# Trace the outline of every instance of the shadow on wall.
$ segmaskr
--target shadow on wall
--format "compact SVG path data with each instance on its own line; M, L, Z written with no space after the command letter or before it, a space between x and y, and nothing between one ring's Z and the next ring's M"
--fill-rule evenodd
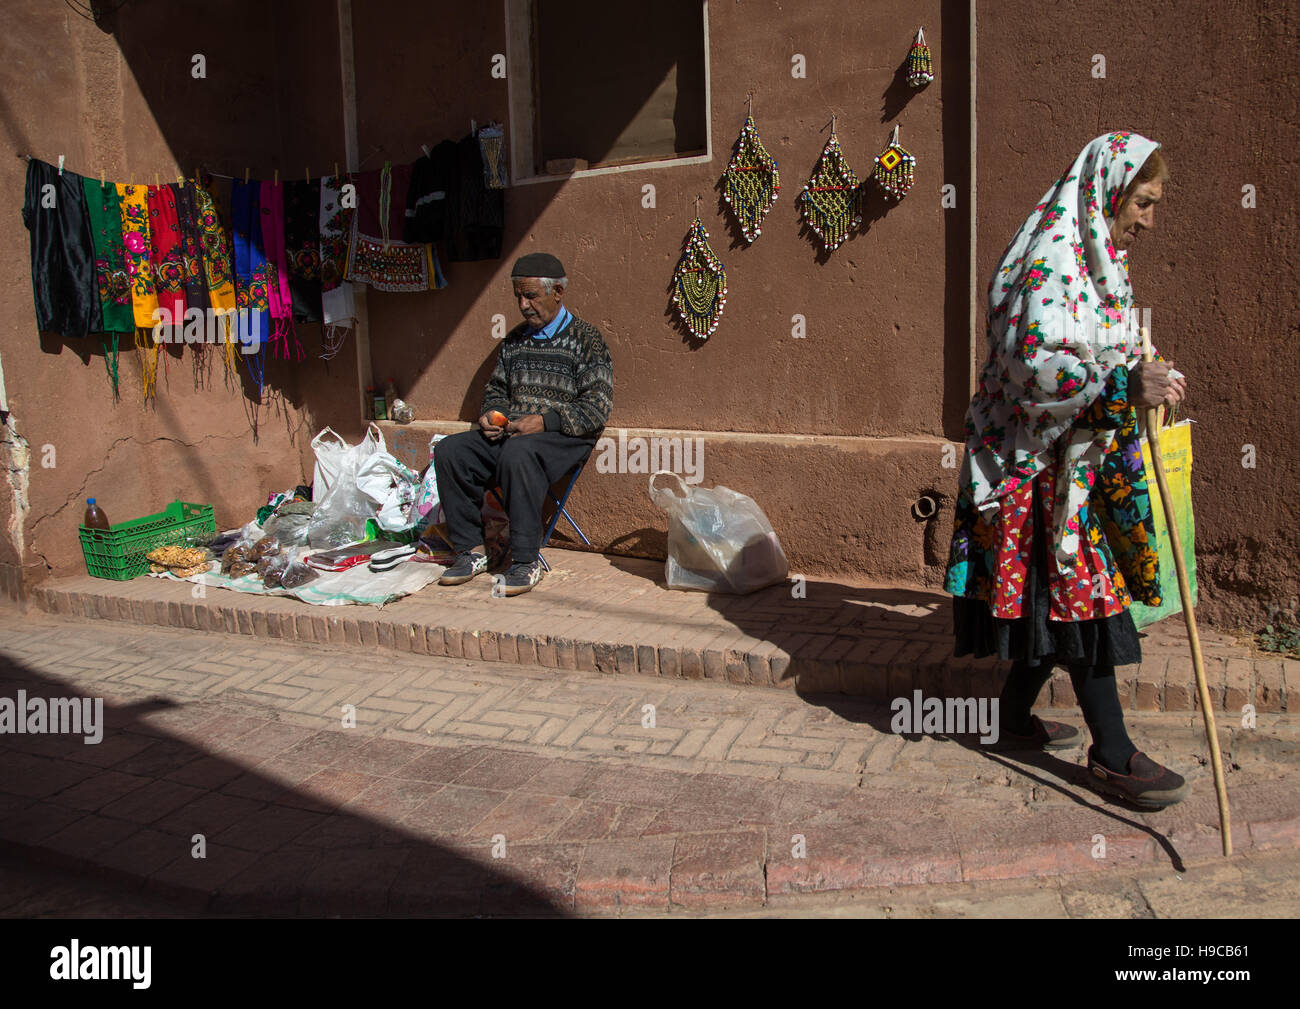
M268 754L296 732L293 727L270 723L232 741L242 719L207 706L153 700L103 707L103 741L87 746L81 734L6 734L0 738L6 774L0 843L24 861L74 871L94 890L129 901L143 894L162 901L170 913L296 916L423 915L563 915L566 893L545 894L473 857L357 812L357 801L345 812L339 800L317 797L330 789L329 765L355 745L343 730L312 732L279 758ZM423 753L393 777L384 815L395 820L398 810L417 816L420 795L432 795L464 770L464 751L415 745ZM65 686L5 657L0 658L0 696L47 699L75 697ZM221 747L219 755L159 727L166 726ZM428 830L452 834L451 816L429 816ZM317 796L285 784L312 776ZM196 834L203 834L207 857L192 857Z

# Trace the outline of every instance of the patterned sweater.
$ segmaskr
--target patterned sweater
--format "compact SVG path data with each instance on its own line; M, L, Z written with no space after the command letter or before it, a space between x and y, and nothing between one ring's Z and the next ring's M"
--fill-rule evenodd
M495 367L485 388L480 415L498 409L513 421L524 415L541 414L547 431L557 431L575 437L596 437L607 422L612 408L613 372L609 351L598 329L574 315L564 328L546 341L528 336L526 323L521 323L504 338Z

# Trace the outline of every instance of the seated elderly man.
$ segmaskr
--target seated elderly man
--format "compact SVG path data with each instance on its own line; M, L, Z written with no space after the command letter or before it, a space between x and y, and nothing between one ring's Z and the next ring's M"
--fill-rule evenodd
M560 261L550 254L534 253L519 258L512 271L514 294L524 320L502 342L495 367L487 383L476 428L441 440L433 453L437 482L451 543L459 555L439 581L443 586L465 583L488 569L480 507L487 490L500 486L509 520L511 565L504 575L502 593L513 596L530 590L544 576L539 554L543 532L542 509L549 486L589 456L611 412L613 387L612 361L600 331L563 306L568 281Z

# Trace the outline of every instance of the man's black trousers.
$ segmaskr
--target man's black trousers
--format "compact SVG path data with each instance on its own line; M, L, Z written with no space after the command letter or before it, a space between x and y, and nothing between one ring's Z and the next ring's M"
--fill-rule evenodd
M531 563L537 560L543 534L542 510L550 486L588 457L596 442L595 438L578 438L557 432L511 435L492 441L478 428L439 440L434 449L434 463L439 493L453 549L465 551L484 542L481 508L485 493L498 485L502 491L503 503L509 519L511 555L513 563Z

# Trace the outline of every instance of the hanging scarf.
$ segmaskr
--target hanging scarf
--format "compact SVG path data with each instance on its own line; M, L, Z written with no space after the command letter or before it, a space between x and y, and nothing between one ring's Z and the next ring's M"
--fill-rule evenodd
M265 258L261 229L259 182L244 183L237 180L232 185L231 202L234 240L236 291L238 314L238 336L260 397L264 384L265 344L269 334L269 295L270 267Z
M135 327L135 342L142 354L141 360L143 393L146 400L156 391L156 375L161 346L153 340L152 331L158 320L158 300L154 282L151 253L149 212L145 187L118 183L117 188L121 207L123 243L126 250L131 287L132 308Z
M1108 229L1129 184L1158 144L1135 134L1120 132L1098 137L1088 144L1067 172L1052 186L1017 233L990 281L987 329L989 356L966 418L967 448L960 479L962 490L985 515L996 513L999 499L1016 491L1051 462L1054 443L1066 439L1054 505L1057 555L1064 561L1078 554L1079 516L1115 432L1073 424L1101 394L1114 368L1129 366L1141 358L1141 345L1136 328L1129 324L1132 294L1126 259L1112 244Z
M180 328L183 324L186 305L183 286L184 266L179 220L173 192L169 186L149 186L147 190L147 204L150 221L150 250L159 307L165 314L161 317L165 324L169 313L172 326Z
M379 290L397 292L413 292L429 290L432 267L428 246L421 244L407 244L391 236L402 234L411 173L411 165L393 166L389 161L381 171L361 173L357 178L358 195L356 232L347 264L347 278L355 282L368 284Z
M103 185L94 179L84 178L83 183L94 251L98 290L105 332L132 333L134 323L127 254L123 241L121 209L117 188L113 184Z
M214 193L217 187L210 176L204 176L191 192L195 208L195 222L199 234L203 260L203 269L208 301L213 312L217 314L217 325L223 340L223 359L228 369L233 369L236 361L233 346L235 334L230 313L236 309L236 302L230 240L226 223L230 216L222 217Z
M288 263L290 293L294 319L306 322L320 322L322 317L320 266L320 181L289 181L285 186L285 235Z
M95 258L96 274L104 331L110 335L103 343L106 370L114 397L118 396L118 358L121 333L131 334L135 330L127 262L127 256L122 234L120 200L115 186L84 177L83 184Z
M176 206L180 230L182 259L184 271L182 281L187 307L205 311L211 307L205 275L202 232L198 219L196 188L192 180L169 185Z
M286 253L284 200L284 188L281 183L263 181L260 190L260 209L262 234L267 261L272 269L268 279L268 293L269 311L272 321L272 344L278 356L288 358L290 351L290 337L292 336L298 360L302 360L304 356L293 325L288 263Z
M355 212L353 207L342 205L341 195L344 186L351 184L351 176L341 175L322 179L320 187L320 209L319 214L322 317L324 323L322 357L328 360L337 354L348 331L357 324L352 284L344 278L354 226Z
M38 330L58 333L67 338L86 336L88 332L103 330L103 321L96 276L95 254L82 177L34 158L28 160L23 218L30 235L31 273Z

